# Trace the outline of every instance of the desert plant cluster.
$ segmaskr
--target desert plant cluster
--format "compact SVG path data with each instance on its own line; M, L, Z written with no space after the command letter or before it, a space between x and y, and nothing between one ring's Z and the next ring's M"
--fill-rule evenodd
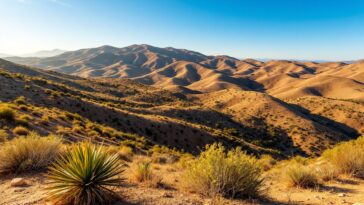
M41 136L35 132L31 132L25 136L19 136L3 142L0 152L0 173L3 177L9 174L36 173L44 173L47 179L45 200L61 204L108 204L121 198L117 191L121 187L130 182L139 184L143 186L163 189L166 179L159 174L160 166L168 164L169 172L179 172L180 184L176 187L182 191L201 194L214 200L237 198L241 199L254 198L258 199L264 197L270 189L266 182L271 174L285 182L288 187L296 187L304 189L319 188L324 182L335 180L342 175L363 178L363 159L362 154L364 150L363 138L352 141L342 143L326 151L322 156L315 158L296 157L285 160L275 160L265 155L258 157L248 154L239 148L229 149L218 143L208 145L198 156L194 156L157 146L152 147L148 153L137 153L132 148L122 145L93 144L89 141L69 144L56 135Z

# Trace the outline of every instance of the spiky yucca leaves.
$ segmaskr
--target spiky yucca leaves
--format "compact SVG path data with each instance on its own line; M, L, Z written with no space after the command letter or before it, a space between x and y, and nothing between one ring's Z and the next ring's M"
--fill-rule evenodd
M49 199L59 204L89 205L98 204L107 204L116 198L116 195L111 188L114 187L120 186L123 181L124 180L118 176L124 171L124 164L119 160L117 155L112 155L107 152L103 151L102 146L98 147L89 143L83 143L74 146L69 150L50 167L50 172L48 173L49 185L47 189Z

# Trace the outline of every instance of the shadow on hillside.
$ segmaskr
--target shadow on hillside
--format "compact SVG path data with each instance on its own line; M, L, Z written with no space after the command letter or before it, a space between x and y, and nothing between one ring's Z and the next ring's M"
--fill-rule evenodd
M316 114L311 113L311 111L296 104L290 104L286 103L290 106L294 108L303 114L302 116L305 116L306 119L310 120L319 124L323 126L328 127L347 136L348 138L353 139L354 139L361 135L354 129L350 127L343 123L338 122L326 117Z
M299 105L285 102L277 98L273 97L272 98L273 100L297 114L301 117L307 120L315 122L314 125L317 130L318 130L322 129L321 128L317 126L319 125L330 128L334 130L343 134L346 138L347 139L339 139L342 140L346 140L353 139L361 135L354 129L350 127L345 124L338 122L326 117L320 115L314 114L311 113L311 111Z
M282 152L284 156L292 156L296 155L307 156L307 155L300 147L294 146L294 143L292 139L285 130L279 127L271 125L266 122L264 118L252 117L248 120L252 122L253 126L245 128L247 137L254 135L255 136L259 136L259 138L250 138L250 142L259 146L267 148L274 148Z

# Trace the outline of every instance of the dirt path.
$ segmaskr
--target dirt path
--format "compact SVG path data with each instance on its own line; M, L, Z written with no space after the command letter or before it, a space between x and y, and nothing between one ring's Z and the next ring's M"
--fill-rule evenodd
M358 204L364 205L364 181L362 180L346 178L346 179L337 180L318 187L314 189L310 189L288 188L282 184L273 184L270 188L269 196L276 201L282 202L290 204L314 204L321 205L325 204L329 205L346 204Z

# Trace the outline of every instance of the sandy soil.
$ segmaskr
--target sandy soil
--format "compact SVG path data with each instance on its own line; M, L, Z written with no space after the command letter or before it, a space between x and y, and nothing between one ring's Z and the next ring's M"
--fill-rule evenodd
M124 186L116 190L124 201L119 201L114 205L119 205L123 204L130 205L186 205L216 205L225 204L230 205L259 204L263 205L274 204L291 204L318 205L325 204L329 205L350 204L359 204L364 202L364 181L345 177L313 189L287 188L285 185L274 180L267 181L267 199L251 200L247 201L237 200L222 200L220 199L214 200L195 194L182 191L177 189L178 183L171 186L169 180L175 179L169 175L164 187L158 188L151 188L140 184L136 184L128 181ZM12 176L5 177L0 180L0 205L20 205L51 204L44 201L46 181L42 174L19 176L29 180L30 185L26 187L10 187Z

